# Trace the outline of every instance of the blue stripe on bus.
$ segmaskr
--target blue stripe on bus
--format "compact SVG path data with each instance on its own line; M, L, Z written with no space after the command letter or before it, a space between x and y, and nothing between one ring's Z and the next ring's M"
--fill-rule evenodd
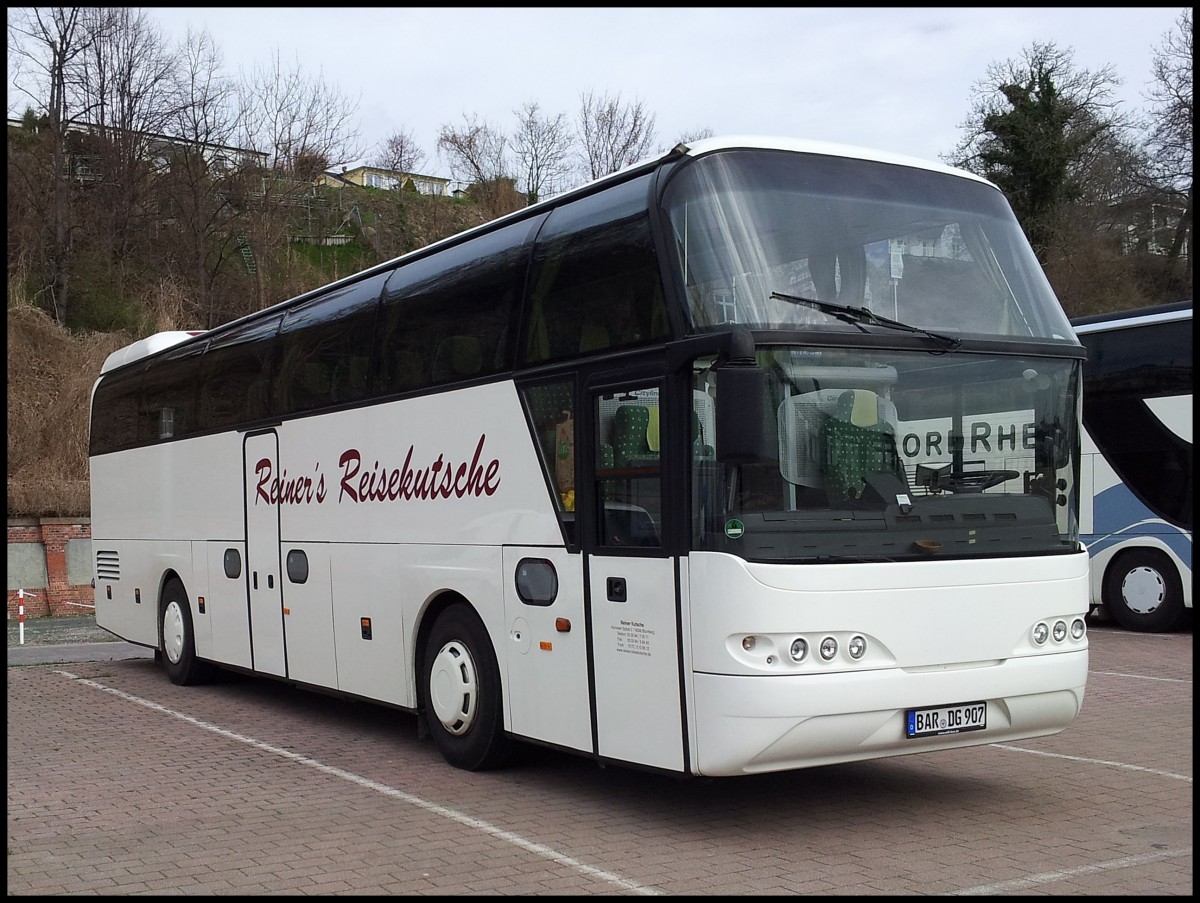
M1094 502L1093 523L1102 529L1114 525L1121 525L1111 532L1082 535L1081 539L1092 557L1111 547L1125 542L1135 536L1154 536L1179 557L1190 569L1192 558L1192 533L1158 518L1123 484L1117 484L1096 495Z

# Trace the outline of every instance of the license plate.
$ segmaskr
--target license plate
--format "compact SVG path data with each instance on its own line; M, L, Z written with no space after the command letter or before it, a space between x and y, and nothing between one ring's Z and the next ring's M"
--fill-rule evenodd
M907 710L906 737L911 739L920 737L946 735L986 729L986 702L974 702L973 703Z

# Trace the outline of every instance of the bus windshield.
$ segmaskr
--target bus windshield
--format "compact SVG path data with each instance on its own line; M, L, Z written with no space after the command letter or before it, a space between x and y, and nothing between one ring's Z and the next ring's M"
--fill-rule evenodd
M964 336L1076 343L1071 329L1003 194L982 180L894 164L832 156L746 150L698 157L673 175L662 198L679 282L684 288L690 330L703 333L735 322L753 328L809 329L835 332L876 330L837 316L821 304L798 304L784 296L864 309L913 327Z
M693 402L698 438L693 457L693 539L695 548L730 552L759 561L869 561L1075 552L1078 548L1077 499L1079 436L1074 423L1080 362L1045 358L884 350L759 346L756 364L765 373L761 399L735 400L737 407L762 408L762 440L757 460L722 464L711 412L730 399L721 399L722 372L713 358L698 360L694 369Z

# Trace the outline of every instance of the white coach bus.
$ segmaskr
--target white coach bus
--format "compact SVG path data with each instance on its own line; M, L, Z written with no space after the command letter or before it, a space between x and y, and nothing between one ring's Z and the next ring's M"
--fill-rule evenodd
M733 776L1016 740L1061 732L1080 712L1087 674L1088 556L1078 533L1080 346L1005 198L989 181L940 164L812 141L706 139L202 334L158 335L113 355L94 386L90 456L97 623L123 639L157 649L172 681L192 684L222 666L413 711L450 764L472 770L500 765L520 741L680 775Z
M1193 456L1193 335L1192 301L1188 301L1134 310L1075 318L1072 323L1088 354L1084 369L1080 535L1091 555L1091 602L1128 630L1167 632L1183 624L1192 610L1193 499L1195 490Z

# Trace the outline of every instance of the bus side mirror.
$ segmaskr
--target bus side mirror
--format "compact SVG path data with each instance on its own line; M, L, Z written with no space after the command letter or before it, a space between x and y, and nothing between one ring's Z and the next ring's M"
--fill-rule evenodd
M754 463L763 460L765 371L753 364L737 362L721 366L716 372L715 429L715 450L717 461L731 465Z

